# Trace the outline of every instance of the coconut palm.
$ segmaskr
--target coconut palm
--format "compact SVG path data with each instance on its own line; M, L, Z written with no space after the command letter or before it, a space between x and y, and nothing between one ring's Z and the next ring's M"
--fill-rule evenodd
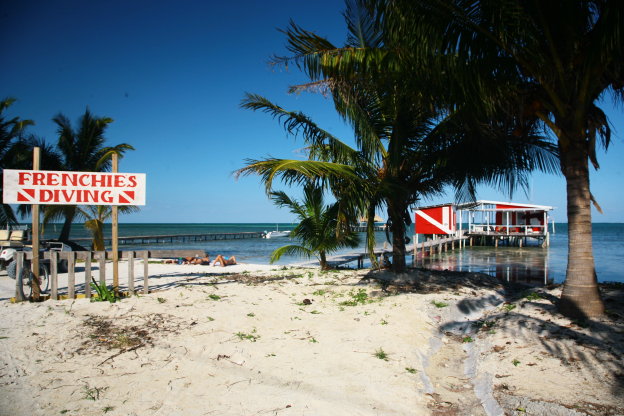
M432 73L440 75L432 83L445 86L455 100L488 110L506 107L508 119L513 118L549 131L556 139L561 169L566 181L569 240L566 279L559 308L568 316L587 317L600 315L605 311L598 292L592 249L591 210L592 195L589 184L589 163L597 169L596 146L608 147L611 133L606 115L596 104L602 99L624 99L624 2L603 0L500 1L496 0L400 0L374 2L383 15L386 29L400 45L401 55L396 54L390 61L406 70L426 61Z
M282 191L271 192L271 198L277 206L289 208L290 212L296 215L300 221L291 233L291 238L299 239L302 244L292 244L280 247L273 252L270 258L271 264L277 261L284 255L296 255L308 257L317 256L322 271L328 269L327 254L343 248L352 248L357 247L359 240L357 234L348 226L344 228L339 227L340 203L336 202L326 205L324 201L322 188L312 183L307 183L303 189L303 198L301 202L292 199Z
M0 101L0 169L11 168L16 168L20 166L16 163L19 153L16 145L23 137L26 127L35 124L30 120L23 120L18 117L14 117L9 119L5 118L3 113L15 102L15 98L6 98ZM2 203L0 210L0 223L5 224L13 224L17 222L14 212L10 205ZM0 184L0 195L2 188L2 184Z
M105 221L111 218L112 214L112 206L101 206L89 205L87 206L76 206L76 218L80 218L85 220L84 227L92 234L92 240L91 249L95 251L105 251L104 234L103 230ZM135 206L119 206L118 209L120 214L126 214L140 211L139 208Z
M247 167L240 170L239 174L258 173L269 188L277 175L287 182L303 182L315 176L324 178L339 200L353 202L369 219L368 248L374 243L372 228L374 212L386 208L392 237L394 272L405 271L405 230L410 221L409 208L419 199L440 193L446 185L454 185L460 197L473 196L476 182L495 183L507 189L526 182L526 173L535 168L553 170L553 160L548 143L530 127L515 135L509 124L489 121L461 108L445 112L428 92L427 78L405 80L390 71L358 72L356 64L342 72L341 56L355 55L350 61L354 63L362 50L384 51L389 49L374 14L360 2L349 2L345 16L349 30L346 46L339 48L328 41L298 27L293 22L286 32L292 58L276 58L276 63L286 63L291 59L298 63L311 79L313 83L293 87L290 91L319 90L331 95L338 113L353 126L357 149L353 149L315 124L305 115L288 111L257 95L247 95L242 107L266 112L279 119L289 133L302 135L308 146L309 161L250 160ZM467 160L467 151L476 150L471 158Z
M88 171L99 172L111 170L111 156L114 152L122 156L125 151L134 149L131 145L123 143L112 147L106 147L104 134L108 126L113 120L107 117L96 117L87 109L79 119L77 129L73 128L69 119L61 113L52 119L57 124L58 140L57 147L60 152L62 160L62 170L73 171ZM72 224L77 214L77 209L75 205L52 205L44 207L44 222L64 221L59 237L60 241L68 241Z

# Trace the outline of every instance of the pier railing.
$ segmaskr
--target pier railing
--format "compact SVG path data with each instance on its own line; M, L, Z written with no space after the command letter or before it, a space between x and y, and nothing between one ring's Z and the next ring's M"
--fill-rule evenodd
M485 224L470 224L468 232L471 234L498 235L504 234L505 235L524 235L528 236L539 235L543 235L547 233L547 226L541 225L507 225Z
M209 241L213 241L239 239L262 238L265 234L262 232L240 232L236 233L217 233L195 234L156 235L122 236L118 237L119 245L133 245L152 244L183 243ZM93 240L90 238L74 238L71 240L80 243L89 243ZM110 243L110 238L105 238L105 243Z

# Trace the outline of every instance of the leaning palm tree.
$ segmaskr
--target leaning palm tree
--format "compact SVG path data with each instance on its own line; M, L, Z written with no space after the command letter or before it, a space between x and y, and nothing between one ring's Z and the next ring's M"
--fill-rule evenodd
M301 220L291 233L291 238L299 239L301 244L292 244L280 247L272 253L270 259L271 264L277 261L284 255L297 255L309 258L313 256L317 257L322 270L326 270L330 267L327 262L327 254L334 252L342 248L353 248L358 246L359 240L357 233L347 224L343 227L339 226L339 216L341 211L340 202L326 205L324 201L322 188L312 183L307 183L303 189L303 198L301 202L292 199L282 191L271 192L271 197L276 205L287 208Z
M112 147L106 147L104 134L108 126L113 120L107 117L94 117L88 109L79 119L77 130L73 128L69 119L61 113L52 119L58 126L57 131L59 136L57 146L62 158L62 170L75 171L88 171L99 172L111 170L111 153L122 155L126 150L135 150L131 145L123 143ZM71 226L77 214L77 209L75 205L53 205L44 207L44 221L63 221L63 225L58 240L65 241L69 240Z
M608 147L611 133L607 117L597 104L602 99L624 99L624 2L603 0L500 1L496 0L381 0L369 2L382 13L386 30L397 42L399 52L386 59L406 71L410 68L420 68L425 61L431 73L439 75L431 81L457 103L469 103L472 108L483 108L488 111L505 108L507 119L523 120L527 125L535 125L548 131L556 138L561 171L566 180L568 225L568 263L564 287L559 308L565 314L576 317L600 316L605 310L598 292L592 248L591 202L600 210L591 193L589 183L589 162L597 169L596 146Z

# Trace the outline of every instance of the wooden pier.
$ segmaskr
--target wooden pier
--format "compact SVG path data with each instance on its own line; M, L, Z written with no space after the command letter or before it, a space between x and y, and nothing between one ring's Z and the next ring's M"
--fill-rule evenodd
M431 255L444 252L458 248L465 247L467 241L471 241L468 236L448 236L448 237L430 240L416 244L410 244L406 246L406 256L413 255L413 262L425 255ZM357 262L356 268L362 268L365 259L369 258L369 253L365 252L355 252L344 254L327 257L328 264L335 267L347 264L353 262ZM392 256L392 250L391 249L378 249L373 252L377 259L384 255ZM298 263L297 266L308 267L318 266L318 261L309 261Z
M130 236L120 236L118 239L120 245L134 245L157 244L189 243L194 242L214 241L240 239L263 238L264 232L240 232L238 233L219 233L197 234L158 235ZM77 238L71 240L81 243L89 243L93 240L90 238ZM105 243L110 244L111 238L105 238Z

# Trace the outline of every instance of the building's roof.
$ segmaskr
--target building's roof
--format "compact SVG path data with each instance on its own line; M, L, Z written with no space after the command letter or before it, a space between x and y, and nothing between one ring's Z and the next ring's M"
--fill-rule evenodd
M554 209L554 207L540 205L520 203L508 202L495 201L483 200L455 205L458 210L479 210L481 206L481 210L487 210L496 211L503 210L507 211L514 210L519 211L534 210L545 211L549 211ZM487 205L509 205L515 208L483 208Z
M416 207L415 210L419 210L436 208L448 206L456 206L456 204L452 203L446 203L442 204L438 204L436 205L424 206Z

